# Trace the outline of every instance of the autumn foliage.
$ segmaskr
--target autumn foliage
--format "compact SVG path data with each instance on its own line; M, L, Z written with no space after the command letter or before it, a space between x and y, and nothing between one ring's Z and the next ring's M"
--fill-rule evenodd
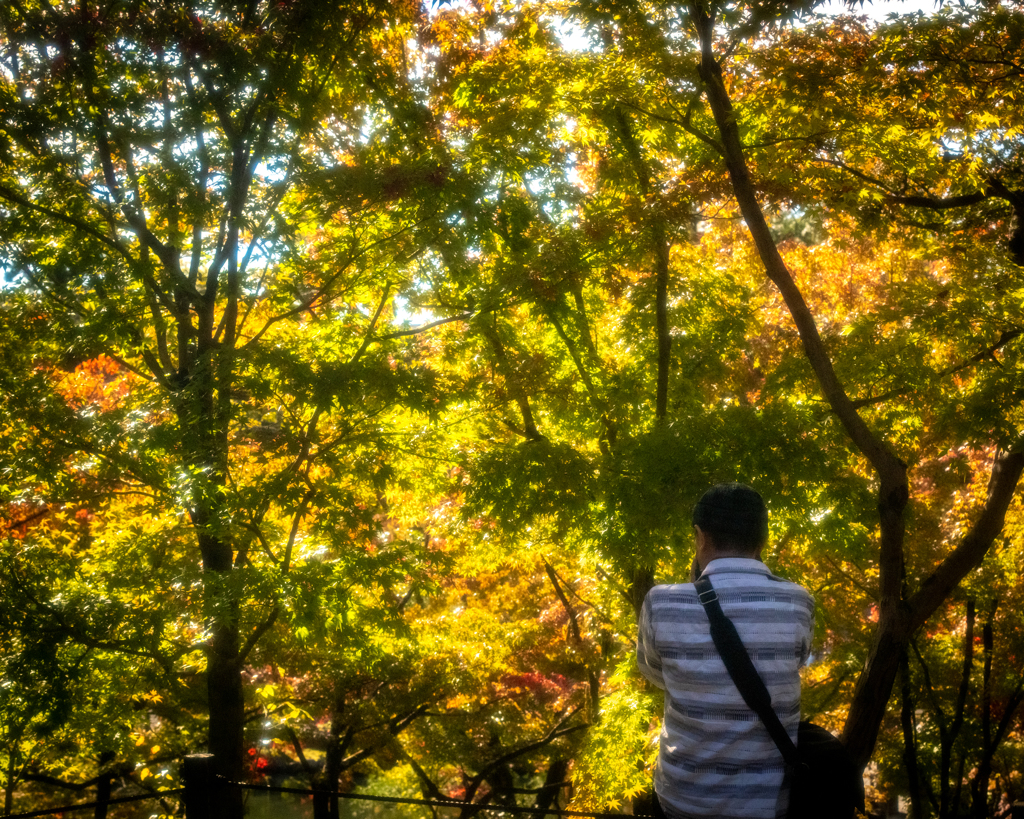
M20 2L0 4L0 516L4 591L0 606L0 773L7 814L73 801L174 788L183 755L208 750L228 780L458 800L466 818L483 806L639 810L649 793L661 708L632 662L636 611L651 584L689 576L692 503L714 481L742 480L760 489L771 511L770 568L808 587L818 602L815 660L804 672L803 713L839 733L865 770L876 807L904 796L914 817L1003 816L1021 798L1024 684L1021 352L1024 246L1024 124L1020 99L1024 10L1019 3L962 3L876 21L854 14L815 16L813 3L687 3L545 0L494 2ZM242 792L226 788L220 812L241 817ZM340 812L336 798L317 803L318 819Z

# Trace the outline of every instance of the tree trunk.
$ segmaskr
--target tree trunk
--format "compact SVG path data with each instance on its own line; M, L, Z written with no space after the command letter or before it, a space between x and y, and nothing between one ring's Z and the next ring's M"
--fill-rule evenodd
M963 723L973 664L975 608L975 602L972 598L967 601L966 615L963 664L960 685L955 706L953 721L948 730L942 732L942 740L940 770L940 819L947 819L958 812L963 778L963 771L966 753L961 755L958 773L952 795L950 789L951 785L952 755L955 742Z
M904 740L904 761L909 783L909 793L911 805L910 819L925 819L924 807L918 761L916 730L915 704L913 698L908 658L905 652L901 659L900 667L901 689L901 722Z
M115 774L107 768L116 758L114 752L106 751L101 754L99 760L100 770L96 782L96 804L94 812L95 819L106 819L112 790L112 784Z
M568 770L568 761L563 759L557 759L552 763L547 772L544 785L537 796L534 807L540 809L547 809L553 805L558 808L557 800Z
M207 642L208 750L214 757L214 773L230 782L241 782L245 774L243 662L240 633L240 599L244 591L233 578L234 556L226 499L228 483L228 427L230 412L229 396L232 379L230 349L218 348L213 341L215 310L211 297L197 307L199 339L194 359L187 359L187 387L181 391L177 412L184 439L184 463L191 476L192 520L202 561L205 615L211 635ZM215 814L226 819L241 819L244 813L242 789L229 785L213 789Z
M7 816L11 815L13 807L13 795L15 788L15 753L12 752L9 757L8 764L8 768L4 792L4 815Z
M327 745L323 775L324 787L333 793L328 797L327 811L329 819L339 819L339 799L334 793L338 790L340 777L342 769L342 759L345 749L345 744L342 739L344 732L344 698L345 694L340 683L336 689L331 718L330 736Z
M880 726L886 712L893 685L899 666L901 654L909 638L897 624L885 624L879 623L863 670L857 681L842 738L858 766L863 768L871 756Z
M215 759L214 769L216 774L232 782L240 782L244 775L244 695L239 652L240 648L237 599L226 601L215 601L215 611L226 603L227 612L214 614L207 652L207 687L209 707L209 750ZM212 551L212 557L204 560L208 586L214 586L214 595L226 585L227 575L230 571L231 548L217 541L216 549L204 549L204 557ZM215 808L219 816L240 819L243 813L242 790L236 786L215 789ZM229 565L227 569L220 567L225 559Z
M634 569L632 579L628 589L628 593L634 609L635 617L639 620L640 612L645 598L648 592L654 586L654 567L649 565L638 566Z
M655 417L657 424L664 423L667 417L669 376L671 364L671 338L668 313L668 288L670 268L670 250L666 220L659 208L655 207L649 218L651 243L655 258L656 289L655 310L655 326L657 342L657 363ZM615 109L612 118L614 128L628 155L642 193L646 197L651 197L654 187L650 168L633 133L632 125L624 110L620 107Z
M816 376L823 394L853 444L872 466L878 482L879 542L879 620L865 667L858 680L842 737L856 763L862 768L869 762L900 664L912 634L933 614L972 569L978 565L1001 530L1006 510L1024 466L1020 443L998 455L993 465L985 507L970 531L909 598L904 587L904 512L910 497L907 468L882 438L868 427L835 372L829 352L822 341L813 316L774 242L751 179L735 114L714 49L715 21L702 5L692 1L688 7L700 41L699 74L721 138L719 147L729 174L736 200L769 278L779 290L799 332L808 361Z
M971 819L984 819L988 814L989 783L991 776L991 763L996 744L993 740L991 713L991 676L992 664L994 607L982 629L982 641L984 654L981 709L982 721L982 752L980 764L971 785L972 802L971 807Z

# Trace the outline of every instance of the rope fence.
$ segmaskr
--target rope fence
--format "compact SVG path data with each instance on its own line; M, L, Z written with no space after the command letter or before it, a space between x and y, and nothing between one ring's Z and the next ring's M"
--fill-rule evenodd
M113 798L8 815L3 819L30 819L86 810L171 796L183 796L185 805L185 819L218 819L214 813L215 791L227 788L234 788L254 792L289 794L312 797L316 800L338 799L429 807L433 809L457 810L474 814L485 812L535 816L570 817L574 819L623 819L627 814L604 812L585 812L569 810L554 806L546 808L525 806L475 803L458 800L407 798L354 793L331 790L262 785L230 781L214 774L212 766L213 757L207 754L195 754L182 759L181 775L185 786L139 795Z
M329 799L358 800L370 802L421 806L437 809L457 810L473 814L491 812L531 816L543 816L572 817L576 819L623 819L629 815L620 813L575 811L556 807L535 807L511 805L483 804L447 799L422 799L350 793L331 790L320 790L253 784L230 781L213 773L213 756L206 754L186 756L182 761L181 773L185 786L141 795L113 798L9 815L3 819L30 819L98 808L105 810L107 806L180 795L184 797L185 819L220 819L215 815L216 793L228 788L257 792L312 796L317 802ZM1024 819L1024 803L1018 802L1011 807L1009 819Z
M84 810L97 807L155 799L163 797L184 794L185 788L180 786L179 788L139 795L111 798L104 800L81 803L16 814L7 815L4 819L33 819L31 818Z
M628 815L619 813L574 811L556 807L542 808L538 807L480 804L457 800L434 800L349 793L325 790L317 790L259 785L225 781L224 785L232 785L245 790L327 797L352 800L361 800L385 803L414 805L440 808L479 811L491 811L530 815L552 815L568 817L582 817L586 819L622 819Z

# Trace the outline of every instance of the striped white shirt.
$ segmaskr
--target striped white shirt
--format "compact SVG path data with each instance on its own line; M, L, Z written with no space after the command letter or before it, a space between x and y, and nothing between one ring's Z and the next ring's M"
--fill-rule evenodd
M666 693L655 789L669 819L775 819L786 814L789 787L783 788L784 760L758 716L746 706L713 644L707 617L692 584L654 586L645 598L639 624L637 659L641 673ZM725 615L731 619L772 698L773 707L795 742L800 714L800 667L809 657L815 604L806 589L774 576L760 560L742 558L718 558L706 567Z

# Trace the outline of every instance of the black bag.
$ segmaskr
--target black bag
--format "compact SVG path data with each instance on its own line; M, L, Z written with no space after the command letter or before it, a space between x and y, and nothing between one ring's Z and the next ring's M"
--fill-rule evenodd
M788 819L851 819L856 811L864 812L864 789L861 775L843 744L827 730L810 722L800 722L798 730L798 742L794 744L772 708L770 695L754 666L733 624L723 612L710 580L703 575L695 584L701 602L709 619L712 639L730 675L747 705L758 714L786 761L791 781Z
M790 819L811 819L816 816L825 819L850 819L856 811L864 812L864 791L863 780L844 745L825 728L807 721L800 721L796 750L800 764L793 777L790 794L790 803L787 815Z

